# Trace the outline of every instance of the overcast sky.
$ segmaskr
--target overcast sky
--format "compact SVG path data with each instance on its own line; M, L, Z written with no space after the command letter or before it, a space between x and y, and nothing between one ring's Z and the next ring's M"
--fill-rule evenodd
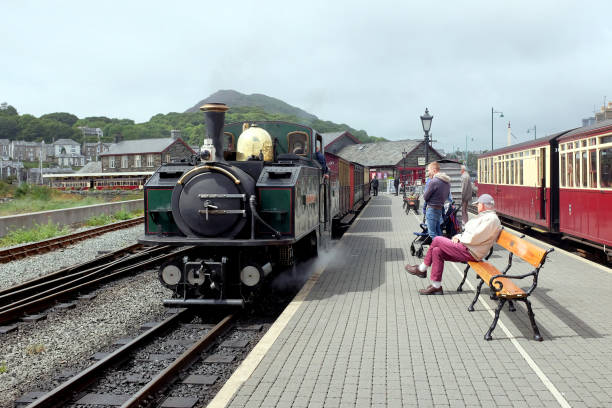
M0 0L0 100L15 106L20 113L41 114L63 111L82 117L100 115L146 121L156 113L181 112L219 89L233 89L246 94L259 93L278 98L327 120L342 123L391 140L423 137L419 116L427 106L433 115L432 133L440 148L464 147L466 138L473 139L470 149L491 148L491 107L504 112L504 118L494 118L495 148L506 145L508 120L518 143L530 139L526 129L537 125L537 137L577 126L607 99L612 101L612 1L431 1L427 2L399 1L200 1L42 1Z

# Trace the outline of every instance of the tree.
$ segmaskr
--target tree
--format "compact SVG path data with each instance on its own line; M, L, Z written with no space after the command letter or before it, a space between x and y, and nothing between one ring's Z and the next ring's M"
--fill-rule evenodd
M19 131L18 116L8 116L0 115L0 139L12 139L10 140L16 139Z
M69 126L72 126L79 120L77 116L69 113L61 112L58 112L54 113L46 114L40 117L40 119L45 119L54 120L65 124Z
M7 104L8 103L4 102L0 105L0 116L17 116L18 114L17 110L12 106Z

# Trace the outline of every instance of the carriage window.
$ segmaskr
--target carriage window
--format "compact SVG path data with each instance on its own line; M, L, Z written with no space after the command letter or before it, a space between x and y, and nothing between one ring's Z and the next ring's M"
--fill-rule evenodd
M573 187L573 181L574 177L573 170L573 153L568 153L567 156L567 178L568 176L567 182L567 186L569 187Z
M288 152L299 155L306 155L308 152L308 135L304 132L292 132L287 135L288 143Z
M509 164L506 160L505 165L505 184L509 184Z
M561 153L560 158L560 171L561 179L560 183L562 187L566 187L566 155Z
M612 136L604 136L606 137L601 137L600 142L602 144L608 143L612 143Z
M583 150L581 159L582 161L581 165L582 169L582 186L584 187L588 187L588 171L587 152Z
M566 148L565 144L561 144L560 146L560 150L563 151L565 151L565 146Z
M600 150L599 160L600 180L602 188L612 188L612 147L610 148Z
M523 177L523 159L519 160L518 176L519 178L518 183L519 185L523 185L524 182Z
M511 161L510 162L510 184L514 184L515 180L514 173L515 173L514 169L515 161L513 160Z
M589 141L589 146L593 146L596 145L596 138L590 138Z
M595 150L590 150L589 153L590 163L589 180L589 187L594 188L598 187L597 186L597 164L596 160L597 156Z
M587 145L587 140L582 140L581 143L582 147L586 147Z

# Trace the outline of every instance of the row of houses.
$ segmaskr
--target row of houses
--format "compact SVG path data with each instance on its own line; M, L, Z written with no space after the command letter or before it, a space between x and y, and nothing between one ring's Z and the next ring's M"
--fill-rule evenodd
M60 139L50 144L46 144L44 142L32 142L16 140L0 139L0 159L4 160L25 161L32 161L55 162L63 166L83 166L90 161L99 160L100 155L109 150L112 144L99 142L97 143L83 143L82 145L71 139Z

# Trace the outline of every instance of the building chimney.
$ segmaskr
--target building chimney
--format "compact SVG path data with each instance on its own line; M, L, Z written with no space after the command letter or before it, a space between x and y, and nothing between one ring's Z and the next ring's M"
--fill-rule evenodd
M219 162L224 162L223 153L223 147L222 140L225 112L230 109L228 106L222 103L209 103L199 108L205 113L205 115L207 130L207 138L212 139L214 148L214 161Z

